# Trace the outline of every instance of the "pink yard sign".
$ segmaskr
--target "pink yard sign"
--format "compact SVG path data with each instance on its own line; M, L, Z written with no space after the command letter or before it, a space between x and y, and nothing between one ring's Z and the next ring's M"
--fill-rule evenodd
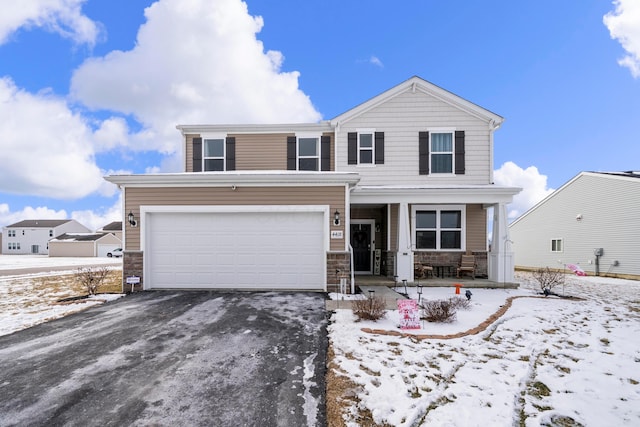
M399 314L400 324L400 328L404 330L409 329L420 329L420 319L418 306L416 301L408 299L409 300L398 300L397 302Z

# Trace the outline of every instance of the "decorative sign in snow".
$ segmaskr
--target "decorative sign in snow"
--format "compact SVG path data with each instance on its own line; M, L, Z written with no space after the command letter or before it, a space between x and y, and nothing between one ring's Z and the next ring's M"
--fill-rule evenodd
M141 283L140 282L140 277L138 276L128 276L126 279L126 283L132 285Z
M420 329L420 319L418 307L416 300L406 299L408 300L398 300L397 302L399 314L400 328L404 330L409 329Z

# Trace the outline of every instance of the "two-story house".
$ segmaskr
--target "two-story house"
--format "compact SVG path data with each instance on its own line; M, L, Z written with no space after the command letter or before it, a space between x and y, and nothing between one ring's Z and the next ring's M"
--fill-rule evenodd
M91 232L88 228L74 220L67 219L61 220L48 220L25 220L3 227L2 250L2 254L48 254L49 251L48 242L52 239L66 233L80 233Z
M476 254L480 273L495 281L511 281L513 274L512 254L504 247L507 240L506 206L521 189L493 185L493 134L504 118L415 76L331 120L306 124L230 125L177 125L183 136L185 157L183 173L108 176L107 180L118 185L124 193L124 276L141 276L140 289L179 288L284 289L325 290L344 276L351 277L355 274L377 274L413 281L414 262L455 265L466 252ZM492 245L488 251L487 239L490 226L493 234ZM487 212L493 212L490 225Z

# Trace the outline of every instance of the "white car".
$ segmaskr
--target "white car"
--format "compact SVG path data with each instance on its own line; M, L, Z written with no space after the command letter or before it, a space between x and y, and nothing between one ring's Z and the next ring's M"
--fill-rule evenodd
M112 251L107 253L107 257L121 257L123 256L123 252L122 248L117 248Z

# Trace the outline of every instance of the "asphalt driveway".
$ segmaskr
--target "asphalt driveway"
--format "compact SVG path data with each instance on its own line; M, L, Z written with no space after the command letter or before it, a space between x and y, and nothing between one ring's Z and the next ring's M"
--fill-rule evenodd
M327 341L324 295L312 293L241 292L233 293L199 291L181 292L139 292L84 312L46 323L0 338L0 425L141 426L325 426L324 382Z

